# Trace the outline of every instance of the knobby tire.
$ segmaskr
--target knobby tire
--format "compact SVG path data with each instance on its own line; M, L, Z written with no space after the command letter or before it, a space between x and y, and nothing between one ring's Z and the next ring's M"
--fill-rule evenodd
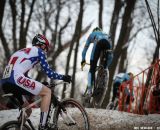
M88 116L85 110L81 104L77 101L71 98L67 99L62 100L60 106L59 104L55 111L54 115L56 116L57 120L56 122L58 130L65 130L63 129L68 130L90 130L90 126ZM61 113L62 107L61 107L62 105L65 110L66 108L67 114L68 112L75 121L76 121L76 125L73 125L69 126L64 123L62 118Z
M13 128L16 128L14 130L20 130L20 123L17 121L10 121L8 122L7 122L1 126L0 130L13 130ZM29 126L25 124L23 126L23 130L31 130Z

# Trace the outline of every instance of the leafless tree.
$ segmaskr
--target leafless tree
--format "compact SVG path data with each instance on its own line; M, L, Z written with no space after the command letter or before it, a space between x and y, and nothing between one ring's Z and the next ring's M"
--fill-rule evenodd
M4 13L6 1L4 0L2 0L0 3L1 10L0 13L0 17L1 15L0 20L0 35L1 41L4 51L5 54L4 54L7 59L10 57L10 52L7 41L6 40L3 30L3 26L2 23L3 25L2 21L3 23Z
M120 0L115 0L114 8L111 20L110 24L111 22L109 33L111 36L112 41L113 45L114 48L115 40L115 36L116 32L119 19L120 12L124 4L124 1Z
M9 4L11 8L10 12L12 17L12 32L11 30L12 40L10 42L13 42L12 47L13 45L13 51L16 51L17 49L26 47L26 37L27 35L30 22L33 11L34 5L36 0L32 0L30 4L30 8L28 16L25 9L27 5L25 0L21 0L19 4L16 0L9 0ZM5 2L7 5L6 1L2 1L2 9L1 14L2 12L1 22L1 26L0 31L1 35L0 36L2 43L2 45L5 51L5 56L8 60L10 56L9 39L5 36L5 29L2 28L2 19L4 18L3 13L5 9L4 8ZM18 5L21 4L21 11L20 20L17 19L18 13L17 13L19 10ZM19 31L19 35L18 34L17 36L18 29ZM17 43L17 41L19 39L19 43ZM20 26L16 26L20 24ZM17 39L18 36L20 37Z
M109 83L107 92L106 97L103 104L104 104L105 107L107 103L108 104L110 97L111 88L112 84L112 80L116 70L118 62L123 50L123 46L125 45L126 41L126 35L129 35L125 32L127 32L127 30L131 28L128 28L128 24L129 24L132 17L132 13L134 9L136 1L136 0L131 1L129 0L124 1L126 2L126 5L124 13L122 18L122 22L119 36L114 52L114 56L110 69L109 67L110 72Z
M52 46L49 52L49 58L47 58L51 60L48 60L49 62L52 66L52 68L56 69L56 60L61 53L72 45L72 43L75 39L72 38L68 40L64 40L65 35L72 35L71 33L69 34L64 33L68 31L65 31L72 26L74 29L74 27L73 23L75 18L73 16L71 19L71 15L65 16L65 18L63 17L62 16L64 12L63 8L67 8L65 14L68 10L68 14L72 13L71 12L71 6L76 6L77 4L77 0L73 1L70 1L60 0L58 1L52 1L48 2L50 3L46 2L39 5L43 8L43 11L39 10L37 10L36 15L36 19L38 19L39 23L38 25L42 32L45 34L48 32L52 33L51 34L51 46ZM42 72L40 70L36 79L39 80L44 79L44 76ZM82 36L86 33L89 28L87 28L91 25L87 26L83 29L81 35ZM44 17L44 21L40 20ZM62 20L63 22L63 23L61 22ZM61 41L63 40L64 42ZM47 8L48 7L50 8Z
M67 57L67 61L66 66L65 73L67 76L69 72L70 60L74 45L75 41L77 43L76 48L77 51L78 51L79 41L81 36L83 36L80 34L84 34L84 30L85 32L89 29L90 25L87 27L85 28L87 29L82 30L82 23L83 13L84 9L83 11L84 1L82 0L80 0L80 8L77 21L76 24L75 30L72 38L69 50ZM74 95L74 92L75 78L76 69L77 63L76 64L77 60L77 54L75 53L79 53L77 52L75 52L74 61L75 59L74 63L73 78L73 83L71 93L71 97L75 96ZM66 90L66 86L64 85L62 97L63 99L65 95L64 92Z
M75 41L76 42L74 54L74 60L73 71L72 82L71 95L72 99L74 96L75 90L74 92L75 88L75 83L76 79L75 79L77 67L77 62L78 60L77 59L79 47L79 43L81 35L82 29L82 24L83 18L84 8L83 10L84 6L84 0L80 0L80 9L78 18L77 22L77 26L78 25L76 29L78 29L76 31L77 33L77 37Z

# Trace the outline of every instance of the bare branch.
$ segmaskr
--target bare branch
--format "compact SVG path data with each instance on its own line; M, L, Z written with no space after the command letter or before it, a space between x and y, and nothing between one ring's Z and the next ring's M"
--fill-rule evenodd
M144 26L138 29L132 36L129 40L128 43L132 41L138 34L138 33L147 28L149 28L153 25L148 25Z
M0 36L2 43L2 45L4 49L5 57L8 59L10 56L10 52L7 41L4 35L2 27L2 23L3 19L5 6L6 0L1 0L0 5Z
M12 32L13 46L15 52L17 49L17 45L16 32L16 25L17 27L16 20L17 11L16 8L16 0L9 0L9 2L12 12L11 10L12 15L12 19L13 25Z
M64 26L61 27L59 33L58 42L59 40L58 48L61 48L62 44L61 46L61 38L63 30L66 28L71 20L71 18L69 16L68 19L64 25Z
M30 11L26 25L25 32L25 36L26 36L28 31L29 25L33 11L33 8L36 0L33 0L31 4Z
M69 41L67 41L60 49L56 51L52 57L54 58L52 59L56 59L62 51L63 51L69 47L71 42L73 41L71 40ZM86 34L86 33L90 28L92 24L91 22L86 28L82 30L81 37L85 34Z

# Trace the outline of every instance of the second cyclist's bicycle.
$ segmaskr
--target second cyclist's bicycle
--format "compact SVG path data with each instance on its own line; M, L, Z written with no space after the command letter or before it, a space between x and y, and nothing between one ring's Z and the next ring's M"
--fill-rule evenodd
M61 84L65 82L58 82L60 83L50 85L50 87L52 91L52 97L47 118L47 124L48 130L90 130L90 126L88 117L86 112L82 105L75 100L71 98L65 99L61 101L58 100L58 99L53 93L55 86ZM39 99L27 106L28 107L22 108L23 107L19 104L18 100L15 99L15 103L19 106L20 112L18 119L19 120L11 121L10 121L6 123L0 127L0 130L36 130L30 119L26 118L26 111L36 104L37 104L42 100L40 99ZM3 96L11 97L14 98L13 95L14 94L4 94Z
M104 68L104 63L105 65L107 58L106 60L106 55L108 54L105 54L109 51L102 51L100 58L100 64L101 65L97 66L95 76L95 81L93 91L93 93L90 99L89 100L89 105L88 102L84 101L85 102L84 105L88 107L91 107L100 108L102 104L105 97L108 86L109 76L109 72L108 68ZM85 63L89 65L91 64ZM87 89L86 90L87 92ZM84 96L85 98L85 95Z

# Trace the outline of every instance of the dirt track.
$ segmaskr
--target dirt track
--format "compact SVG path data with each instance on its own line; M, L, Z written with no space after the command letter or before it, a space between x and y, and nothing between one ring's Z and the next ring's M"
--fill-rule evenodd
M160 130L160 115L156 114L151 114L147 116L145 115L139 115L122 112L108 110L100 109L86 109L87 112L89 117L90 122L91 130ZM15 120L17 116L17 110L9 110L5 111L0 111L0 126L6 122L10 120ZM34 109L31 118L31 119L37 128L38 125L39 119L39 109Z

